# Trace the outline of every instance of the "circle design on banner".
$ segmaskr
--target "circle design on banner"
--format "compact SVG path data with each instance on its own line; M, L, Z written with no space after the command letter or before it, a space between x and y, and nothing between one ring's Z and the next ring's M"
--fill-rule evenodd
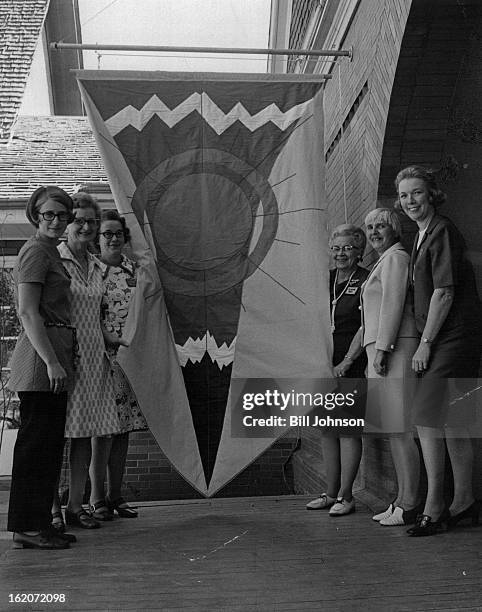
M161 280L167 290L177 294L194 296L211 295L225 291L243 281L257 269L270 249L277 232L278 222L278 206L273 190L264 176L243 160L229 153L216 149L194 149L174 156L158 164L143 180L136 190L132 202L133 210L144 210L152 230ZM208 200L209 206L202 205Z

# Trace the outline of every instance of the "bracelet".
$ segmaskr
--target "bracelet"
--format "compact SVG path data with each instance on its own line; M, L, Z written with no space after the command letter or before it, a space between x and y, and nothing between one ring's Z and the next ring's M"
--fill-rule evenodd
M345 355L344 360L345 361L352 362L355 360L351 357L347 355L349 354Z

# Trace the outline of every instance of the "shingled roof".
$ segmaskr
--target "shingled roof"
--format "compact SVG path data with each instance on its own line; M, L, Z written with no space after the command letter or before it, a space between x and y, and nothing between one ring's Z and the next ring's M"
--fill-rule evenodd
M12 139L9 145L0 147L0 200L25 199L40 185L53 184L60 186L70 193L80 184L101 183L108 189L107 177L87 117L62 117L56 116L42 117L20 116L16 123Z
M8 143L12 126L17 116L31 66L33 56L49 4L49 0L0 0L0 145Z

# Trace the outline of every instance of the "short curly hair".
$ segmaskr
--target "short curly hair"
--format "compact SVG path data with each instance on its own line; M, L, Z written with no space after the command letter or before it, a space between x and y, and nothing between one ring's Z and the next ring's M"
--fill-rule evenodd
M428 189L430 198L430 204L436 208L441 205L446 201L446 194L438 188L435 172L418 165L409 166L401 170L397 175L395 181L395 187L398 195L400 182L406 179L419 179L424 181ZM402 210L398 196L394 203L397 210Z
M360 258L363 256L367 242L366 236L363 229L353 224L346 223L336 226L331 233L329 241L329 246L331 247L336 237L351 237L353 240L353 246L358 250Z
M365 225L378 221L382 221L388 225L392 228L397 238L400 238L402 234L402 228L400 220L396 211L392 209L383 207L379 207L374 209L367 214L364 221Z
M100 220L101 214L101 209L96 199L91 195L84 191L80 191L72 195L72 199L74 204L74 209L91 209L95 211L96 218Z
M121 224L124 235L124 240L126 243L130 242L131 236L129 228L127 226L125 218L119 214L117 210L111 209L107 209L102 212L100 219L100 223L107 221L117 221Z

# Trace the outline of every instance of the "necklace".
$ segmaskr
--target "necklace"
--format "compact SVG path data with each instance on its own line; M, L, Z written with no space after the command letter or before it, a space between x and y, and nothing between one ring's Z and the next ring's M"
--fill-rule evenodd
M331 328L332 334L335 330L335 312L337 303L345 293L350 284L350 282L356 271L356 269L352 271L352 272L346 282L345 286L338 297L336 294L336 287L338 279L338 275L339 273L337 269L336 272L334 281L333 286L333 299L331 303L332 307L331 308Z

